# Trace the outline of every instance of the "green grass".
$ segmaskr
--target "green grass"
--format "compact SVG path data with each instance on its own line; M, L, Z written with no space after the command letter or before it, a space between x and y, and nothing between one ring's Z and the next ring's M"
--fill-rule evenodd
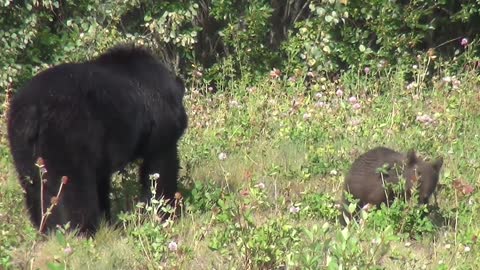
M142 215L130 204L128 212L123 212L135 194L130 187L136 187L134 165L123 181L116 181L115 208L120 215L118 229L103 227L94 239L84 239L60 232L47 238L37 235L27 218L21 190L17 183L5 140L1 147L2 156L0 186L0 268L9 269L94 269L274 269L286 264L291 269L386 269L478 269L480 265L477 238L480 232L479 197L476 191L480 178L480 106L479 77L472 71L458 71L460 86L456 89L441 80L446 74L439 73L427 82L417 75L418 88L406 88L410 82L403 79L404 71L393 71L367 77L349 73L334 83L319 77L308 88L297 81L263 79L256 82L247 81L229 82L227 89L214 94L200 94L189 89L185 102L189 115L189 128L180 145L182 160L181 182L185 205L183 217L171 223L161 224L149 213ZM438 201L439 208L426 219L414 218L420 212L414 205L406 204L366 215L366 221L350 223L344 230L336 220L336 205L341 195L343 177L353 160L361 153L377 145L383 145L403 151L413 148L426 158L444 157ZM476 189L468 196L453 185L459 178ZM400 231L396 223L404 220L413 220L408 230ZM429 124L420 123L418 115L427 115L434 120ZM356 110L349 100L352 95L357 98L360 108ZM173 240L179 249L172 251L168 246ZM219 160L220 153L226 153L226 159ZM337 96L337 89L342 89L343 96Z

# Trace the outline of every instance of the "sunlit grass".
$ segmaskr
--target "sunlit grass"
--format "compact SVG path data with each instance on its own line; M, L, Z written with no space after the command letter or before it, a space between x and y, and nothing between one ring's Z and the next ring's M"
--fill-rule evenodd
M296 269L318 269L330 265L356 266L360 268L413 269L434 269L469 268L478 265L477 237L480 232L477 186L480 181L480 116L478 78L474 73L457 74L459 85L454 87L440 73L428 84L416 77L417 87L406 87L413 81L403 79L403 71L393 71L379 77L349 74L335 84L318 76L307 88L302 83L270 78L267 73L264 80L253 82L243 80L222 92L201 94L195 89L189 89L185 102L190 118L189 128L180 145L182 165L181 177L186 207L182 218L166 226L152 218L142 222L122 224L116 229L103 227L94 240L79 239L66 234L69 251L56 235L46 239L36 235L24 211L22 194L7 157L1 166L6 168L0 183L1 262L14 268L48 269L47 263L65 264L70 269L240 269L276 267L287 264ZM383 145L403 151L413 148L426 158L443 156L445 160L438 197L442 221L433 233L410 237L396 234L391 228L375 229L364 224L350 223L345 232L331 215L336 202L340 199L344 175L353 160L361 153L377 145ZM138 218L140 214L135 211L135 170L128 168L129 175L120 185L119 192L128 192L128 196L114 196L119 209L131 209L125 214ZM475 187L473 195L463 193L452 184L459 179ZM268 224L279 225L269 232ZM278 246L268 241L275 236ZM212 243L219 244L215 250Z

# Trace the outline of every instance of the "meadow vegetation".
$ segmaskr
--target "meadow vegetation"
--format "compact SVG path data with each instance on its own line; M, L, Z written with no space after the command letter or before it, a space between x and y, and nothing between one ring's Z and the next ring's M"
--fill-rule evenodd
M186 80L185 106L188 110L189 127L180 144L181 164L180 188L182 217L163 222L153 213L164 204L153 199L149 205L137 204L138 187L135 163L115 175L112 195L117 226L103 226L93 239L78 238L61 227L51 236L41 236L29 221L4 133L5 125L1 123L0 163L0 269L476 269L480 268L480 247L477 240L480 233L480 197L477 190L480 179L480 85L477 36L463 36L450 40L449 31L438 33L451 41L435 50L428 50L429 43L440 44L441 38L426 38L431 32L422 19L436 13L434 8L426 8L431 1L414 1L401 11L395 1L372 1L372 7L358 8L365 1L304 1L310 14L298 13L298 21L286 26L292 34L276 51L267 49L262 33L269 31L271 14L276 12L266 1L239 1L215 1L207 9L222 27L220 38L230 50L223 59L212 53L213 64L202 62L197 52L202 25L188 24L206 8L192 2L121 1L117 6L79 0L75 12L62 10L62 6L72 6L73 1L44 1L35 5L17 6L7 1L0 13L0 42L5 48L0 60L2 67L0 77L7 108L8 95L31 75L47 66L63 61L81 59L120 41L143 43L156 48L172 48L171 61L177 54L187 62L173 64ZM419 206L412 201L396 201L390 208L384 207L378 211L362 211L360 220L352 220L345 228L337 221L344 176L354 159L367 150L380 144L402 151L414 149L425 158L445 157L438 190L430 206ZM470 24L480 7L469 1L450 19L464 26L465 34L477 31ZM242 20L224 15L245 7ZM165 35L152 25L167 26ZM352 21L364 26L355 31ZM379 14L398 14L394 16L379 18ZM377 33L375 43L368 33ZM247 30L237 31L244 24L248 24ZM42 24L50 27L40 31Z

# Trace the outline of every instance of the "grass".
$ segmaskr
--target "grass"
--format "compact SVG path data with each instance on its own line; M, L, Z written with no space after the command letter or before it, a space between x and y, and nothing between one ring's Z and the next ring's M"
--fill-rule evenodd
M393 70L387 73L364 75L350 73L333 83L316 75L308 87L298 80L264 78L255 82L245 81L225 83L230 87L216 93L200 94L199 89L189 89L185 101L190 120L189 128L180 145L182 160L181 182L186 208L182 218L172 223L161 224L149 213L141 215L130 201L136 196L135 167L130 165L124 177L115 176L115 208L119 216L119 228L102 227L95 239L77 238L60 230L47 238L38 235L27 219L21 190L16 179L5 139L1 142L0 207L0 266L5 269L160 269L275 269L284 266L294 269L476 269L480 266L477 238L480 232L479 217L479 197L476 189L480 180L480 106L479 78L475 71L457 70L458 87L442 79L447 75L441 72L428 81L422 76L414 76L417 87L406 86L412 82L404 79L405 70ZM336 205L341 195L343 177L353 160L360 154L377 145L385 145L403 151L414 148L427 158L444 157L438 201L439 210L423 220L419 208L406 204L366 214L366 220L350 223L345 229L338 224ZM401 231L395 224L403 220L413 220L408 230ZM460 181L475 188L471 194L454 185Z

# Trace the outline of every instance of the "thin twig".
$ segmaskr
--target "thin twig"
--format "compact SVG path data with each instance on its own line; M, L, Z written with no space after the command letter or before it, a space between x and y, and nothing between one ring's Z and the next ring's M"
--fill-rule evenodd
M48 211L44 212L43 207L43 179L42 181L41 190L42 204L42 217L39 229L39 232L42 233L44 228L46 224L47 219L50 215L54 207L58 204L60 196L63 190L64 184L64 182L62 181L60 182L60 186L54 201L47 210Z

